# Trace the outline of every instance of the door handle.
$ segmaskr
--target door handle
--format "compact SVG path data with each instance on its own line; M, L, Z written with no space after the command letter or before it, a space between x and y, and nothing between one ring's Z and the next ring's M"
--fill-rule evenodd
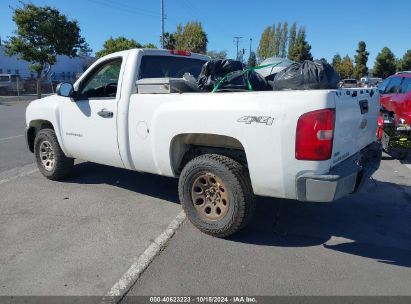
M107 109L103 109L97 113L100 116L104 118L112 118L113 116L113 112L107 110Z

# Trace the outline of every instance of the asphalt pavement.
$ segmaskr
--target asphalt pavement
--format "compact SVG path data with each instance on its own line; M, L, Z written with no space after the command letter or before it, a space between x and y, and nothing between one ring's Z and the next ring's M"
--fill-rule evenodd
M31 164L34 160L33 156L26 147L24 134L25 130L25 109L32 98L4 97L0 97L0 172L1 172L25 165Z
M24 112L27 102L0 100L0 185L0 296L33 295L87 295L104 296L155 239L181 211L177 193L177 181L173 179L114 168L85 162L76 164L72 177L62 182L47 181L38 171L32 154L25 148L24 137L13 137L24 133Z

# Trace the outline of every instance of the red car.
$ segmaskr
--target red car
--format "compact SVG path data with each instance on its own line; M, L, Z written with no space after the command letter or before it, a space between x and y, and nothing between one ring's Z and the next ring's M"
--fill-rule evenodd
M384 150L390 154L393 152L400 155L394 157L401 158L405 158L409 149L411 148L411 72L400 72L385 79L379 87L379 91L381 95L381 103L382 109L378 124L379 126L377 134L383 145Z

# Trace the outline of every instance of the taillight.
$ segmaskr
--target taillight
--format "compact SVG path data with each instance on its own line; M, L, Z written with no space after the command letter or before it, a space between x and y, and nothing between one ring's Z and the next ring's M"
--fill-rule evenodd
M187 56L191 56L191 52L182 50L169 50L169 53L174 55Z
M324 109L303 114L298 120L297 124L296 133L295 156L297 160L327 160L331 158L332 151L335 116L335 109Z
M378 118L378 126L383 126L384 125L384 121L382 115L379 115Z

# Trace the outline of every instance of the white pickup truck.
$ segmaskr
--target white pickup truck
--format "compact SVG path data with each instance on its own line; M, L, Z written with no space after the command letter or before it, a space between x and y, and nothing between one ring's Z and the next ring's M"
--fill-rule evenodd
M179 194L181 203L190 221L203 232L219 237L225 237L244 227L251 217L255 206L254 195L318 202L330 202L357 191L379 166L381 158L381 147L375 142L379 107L379 94L372 89L235 92L213 93L203 92L156 94L144 94L138 91L136 82L147 78L182 77L186 71L197 77L204 63L210 59L206 56L177 51L134 49L108 55L95 62L74 85L66 83L60 85L55 95L31 102L26 111L28 148L34 153L41 173L51 180L61 180L68 176L76 159L144 172L179 178Z

